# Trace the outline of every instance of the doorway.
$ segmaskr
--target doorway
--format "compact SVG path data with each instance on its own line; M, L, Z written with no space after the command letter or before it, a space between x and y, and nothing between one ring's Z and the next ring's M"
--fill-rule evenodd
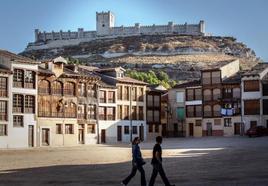
M28 146L30 147L34 147L34 126L32 125L27 126L29 127L28 130Z
M122 126L117 126L117 141L122 141Z
M50 129L46 128L42 128L42 146L49 146L50 144L50 140L49 137L50 139L49 132L50 134Z
M193 123L189 123L189 136L194 136L194 127Z
M240 135L240 123L234 123L234 135Z
M144 141L144 126L142 125L140 126L139 127L139 137L141 141Z
M84 144L85 143L84 140L84 125L79 125L78 134L78 140L79 144Z
M162 124L162 135L163 137L167 137L167 125L166 124Z
M207 125L207 136L212 136L212 123L208 122Z
M106 131L107 130L103 129L101 131L101 143L106 143Z

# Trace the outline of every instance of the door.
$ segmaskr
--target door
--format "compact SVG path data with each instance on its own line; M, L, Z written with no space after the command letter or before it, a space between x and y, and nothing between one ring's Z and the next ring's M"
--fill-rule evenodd
M173 134L175 138L176 137L178 136L178 124L176 123L174 123L174 129L173 133L175 134Z
M107 130L103 129L101 131L101 143L106 143L106 131Z
M162 124L162 135L163 137L167 137L167 129L166 124Z
M139 126L139 137L141 141L144 141L144 126Z
M250 121L250 128L254 128L257 127L257 121Z
M193 136L194 132L194 128L193 123L189 123L189 136Z
M50 138L49 133L50 130L46 128L42 128L42 145L45 146L49 146L50 145L49 142L49 136Z
M266 120L266 128L268 128L268 120Z
M240 135L240 123L234 123L234 134L236 135Z
M28 130L28 143L29 147L34 147L34 126L32 125L27 126L29 127Z
M207 136L212 136L212 123L207 123Z
M78 138L79 144L84 144L84 129L79 129Z
M122 141L122 126L117 126L117 141Z

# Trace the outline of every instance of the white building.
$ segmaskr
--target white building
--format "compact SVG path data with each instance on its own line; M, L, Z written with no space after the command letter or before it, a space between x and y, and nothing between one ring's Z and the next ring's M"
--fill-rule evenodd
M19 148L32 147L36 146L36 116L37 82L36 73L38 69L38 63L32 60L6 51L0 50L1 77L1 98L1 108L0 140L0 148Z

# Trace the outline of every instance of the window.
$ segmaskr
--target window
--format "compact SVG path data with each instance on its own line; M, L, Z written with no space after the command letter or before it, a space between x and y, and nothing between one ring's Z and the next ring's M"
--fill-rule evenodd
M81 81L78 85L78 96L85 97L86 97L86 84L85 83L81 83Z
M241 97L241 93L240 88L234 88L233 91L233 96L232 94L233 98L237 98L240 99Z
M202 91L199 87L198 89L195 89L195 100L202 100Z
M158 133L159 131L159 125L157 123L155 126L155 133Z
M221 119L214 119L214 125L221 125Z
M35 113L35 96L27 95L25 97L25 106L24 104L25 108L25 113Z
M224 118L224 127L232 127L232 123L231 118Z
M155 95L154 98L154 107L159 107L160 105L160 96L159 95Z
M143 106L139 106L139 112L138 110L139 114L139 120L144 120L144 115Z
M56 124L56 134L63 134L62 128L62 124Z
M132 106L132 120L137 120L137 106Z
M48 98L40 98L39 96L38 105L38 116L41 117L50 117L51 113L51 108L50 99Z
M210 89L205 89L203 95L204 93L203 97L204 95L204 101L210 101L212 98L212 93Z
M7 78L5 77L0 77L0 97L7 97L8 88L7 83Z
M221 82L221 72L219 71L214 71L214 73L213 71L211 75L212 77L212 84L220 84Z
M16 87L23 87L23 83L24 79L23 80L24 75L24 71L20 69L14 69L13 80L13 86Z
M115 92L113 91L108 91L108 103L115 103Z
M244 81L244 92L250 92L259 91L259 87L260 89L259 85L259 81L257 80L248 80Z
M102 120L106 120L105 114L106 116L105 111L105 107L99 107L99 119Z
M217 100L216 101L220 99L221 97L221 90L219 89L213 89L213 100Z
M96 118L96 105L89 105L88 110L88 118L91 119L95 120Z
M149 122L153 122L153 111L151 110L147 110L147 121Z
M51 85L51 93L54 95L62 95L62 93L63 87L61 82L57 81L53 81Z
M75 96L75 83L71 82L67 82L65 83L64 84L64 95L71 96Z
M15 94L13 96L13 112L20 113L24 112L23 111L23 95Z
M25 78L24 80L25 84L25 88L35 88L35 72L33 71L26 70L25 73Z
M129 126L124 126L124 134L129 134Z
M181 103L184 102L184 92L176 92L176 101L177 103Z
M205 105L204 108L204 117L211 117L212 115L212 110L210 105Z
M263 102L263 113L264 115L268 115L268 99L264 99Z
M78 115L78 119L86 119L86 105L78 105L78 111L77 109Z
M186 97L187 101L195 100L194 99L194 89L187 89L186 92Z
M73 124L65 124L65 134L74 134L74 131Z
M7 125L0 124L0 136L7 136Z
M133 87L132 90L132 94L131 97L132 95L132 100L135 101L137 101L137 87Z
M133 134L137 134L138 133L137 130L137 126L132 126L132 132Z
M233 97L232 92L232 88L224 88L223 91L223 97L225 98L229 98L229 99Z
M143 101L143 94L144 96L143 90L145 90L141 87L139 87L138 90L139 90L138 93L138 101Z
M263 83L262 85L263 91L263 96L268 96L268 84L267 83Z
M96 94L97 90L96 85L94 85L90 84L89 86L88 84L87 91L87 96L92 98L96 98L97 96L97 92Z
M68 103L64 106L64 113L66 118L76 118L76 113L77 109L76 111L77 107L76 109L76 104L72 102Z
M198 117L202 117L202 105L196 105L195 108L195 116Z
M186 111L187 117L194 117L195 113L194 115L194 106L186 106Z
M153 125L151 124L149 124L149 133L152 133L153 131Z
M129 120L129 106L125 105L124 108L124 120Z
M159 110L154 110L154 122L159 123L160 121L160 115Z
M0 121L7 121L8 117L7 119L7 101L0 101Z
M95 124L88 124L87 127L87 133L90 134L95 134L96 130L95 132Z
M122 96L123 95L122 92L122 86L118 86L117 89L117 98L118 100L122 100L123 99Z
M124 100L129 100L129 88L130 87L126 86L124 88Z
M216 116L221 116L221 106L219 105L214 105L213 108L213 115Z
M100 103L106 103L106 96L105 91L99 91L99 95Z
M203 85L207 85L211 84L211 73L209 72L203 72L202 75L202 83Z
M64 103L62 99L55 98L53 99L52 97L51 104L51 115L52 117L56 117L61 118L59 117L64 117L64 107L68 106L65 104L67 103Z
M195 122L195 126L202 126L202 120L196 120Z
M41 94L49 94L50 92L50 86L49 81L45 80L41 80L38 85L38 93Z
M152 107L153 105L153 95L147 95L147 105L148 107Z
M115 120L115 107L107 107L107 120Z
M258 100L244 100L244 114L247 115L259 115L260 113L260 101Z
M23 120L23 116L18 115L14 115L13 118L13 126L16 127L23 127L24 125Z
M117 117L119 118L116 118L122 120L123 118L123 106L122 105L118 105L117 108L117 115L118 113Z

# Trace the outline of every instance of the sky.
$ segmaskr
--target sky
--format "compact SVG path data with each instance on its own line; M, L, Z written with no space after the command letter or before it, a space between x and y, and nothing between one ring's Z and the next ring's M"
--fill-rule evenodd
M96 30L96 20L95 16L96 12L107 11L112 11L116 17L115 26L132 26L136 23L140 23L141 25L166 24L170 21L178 24L191 23L199 23L200 20L205 20L206 26L206 32L219 36L232 36L237 38L239 42L245 43L248 47L252 48L261 59L268 62L268 53L267 49L268 39L268 0L42 0L0 0L0 48L17 53L22 52L26 47L28 42L34 42L34 29L38 28L39 30L48 32L61 30L66 31L70 30L75 31L79 28L84 28L84 30Z

